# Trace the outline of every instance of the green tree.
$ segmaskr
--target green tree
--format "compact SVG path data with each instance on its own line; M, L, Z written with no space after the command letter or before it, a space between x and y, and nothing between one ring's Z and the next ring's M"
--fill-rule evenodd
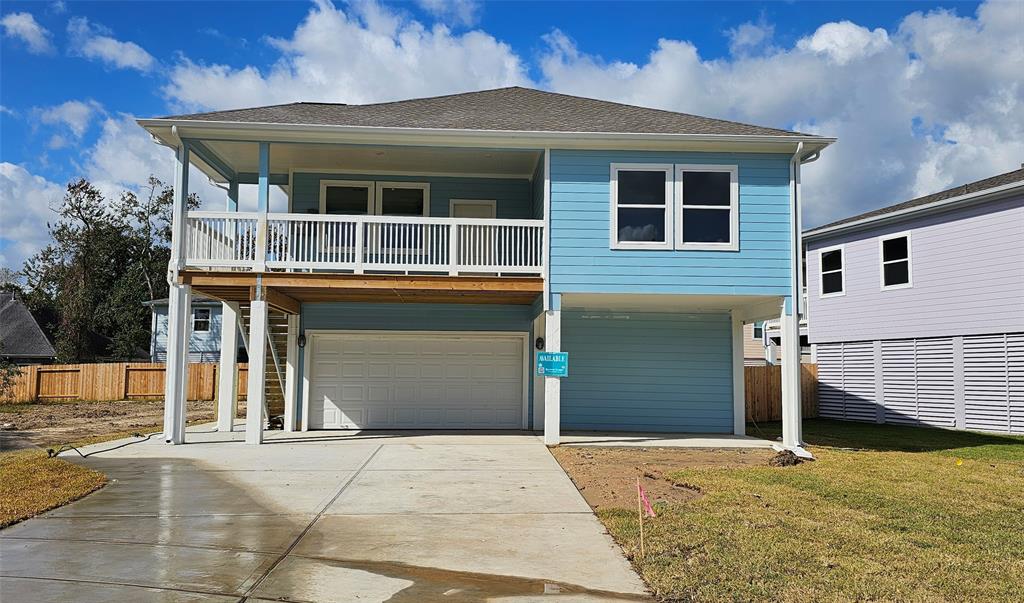
M83 178L69 184L55 224L48 225L53 242L27 261L23 272L27 285L26 303L41 316L47 317L59 362L133 359L148 347L149 312L141 303L167 295L166 275L170 240L170 216L173 203L173 190L154 177L150 177L146 186L139 193L125 191L117 201L109 202L97 188ZM189 198L189 208L199 207L198 197Z

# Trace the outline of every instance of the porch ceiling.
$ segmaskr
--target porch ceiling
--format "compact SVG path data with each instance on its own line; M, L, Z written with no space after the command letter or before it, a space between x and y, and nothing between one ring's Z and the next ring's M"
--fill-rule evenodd
M542 151L528 149L506 150L492 149L348 145L273 143L270 148L270 173L287 173L291 170L360 173L378 173L475 174L516 178L531 178ZM237 173L254 173L258 171L258 142L248 142L208 140L200 142L210 153ZM216 180L223 182L224 177L198 157L195 164Z
M308 273L270 273L262 273L262 286L275 293L299 302L437 303L490 304L506 304L527 305L532 303L543 290L543 280L535 277L473 277L332 274ZM194 291L222 301L248 302L257 284L257 275L252 273L228 272L186 271L179 274L179 281L192 286Z
M607 311L718 313L735 312L746 321L779 317L781 296L735 295L658 294L631 294L562 294L562 309L576 310Z

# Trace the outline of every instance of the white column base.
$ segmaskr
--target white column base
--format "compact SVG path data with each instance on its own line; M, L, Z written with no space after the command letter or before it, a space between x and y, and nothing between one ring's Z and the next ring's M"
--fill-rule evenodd
M263 409L265 402L265 387L268 313L269 309L267 303L262 300L255 300L251 302L250 314L249 357L247 387L246 418L245 440L247 444L262 444L264 430Z
M801 446L787 447L780 444L773 444L772 448L777 451L791 451L799 458L807 460L815 460L814 456L811 453Z
M191 328L191 286L171 283L169 290L167 354L165 369L165 379L164 438L167 443L180 444L185 443L185 434L188 374L188 357Z
M238 337L237 318L239 314L239 304L235 302L224 302L222 306L221 327L221 344L218 383L218 397L217 430L223 432L231 432L234 428L234 421L237 414L237 359Z

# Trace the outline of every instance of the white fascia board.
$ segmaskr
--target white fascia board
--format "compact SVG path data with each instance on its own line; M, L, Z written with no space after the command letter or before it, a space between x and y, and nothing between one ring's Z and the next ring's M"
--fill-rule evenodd
M835 142L835 138L813 136L681 134L592 132L563 132L405 128L259 123L157 119L141 119L136 122L159 138L166 139L171 128L175 128L179 137L248 141L259 140L297 143L308 142L341 142L356 143L488 146L515 148L544 148L556 141L559 148L625 149L638 147L667 148L686 146L724 146L749 145L766 151L791 152L794 145L802 141L808 153L825 148Z
M899 221L911 217L946 211L971 204L998 200L1019 193L1024 193L1024 182L1012 183L946 199L923 205L908 208L826 228L811 229L803 233L804 242L825 238L830 235L865 229Z

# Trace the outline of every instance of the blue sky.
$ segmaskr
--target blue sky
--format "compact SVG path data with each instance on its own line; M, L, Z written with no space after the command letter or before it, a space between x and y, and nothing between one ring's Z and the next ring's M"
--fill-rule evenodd
M38 232L48 212L24 206L53 204L67 180L85 175L110 191L137 186L151 171L166 179L171 161L158 147L150 148L130 119L178 112L301 100L365 102L515 84L840 136L841 142L807 175L810 225L1016 167L1024 158L1023 3L923 2L599 2L495 2L420 0L406 3L193 2L4 2L0 11L0 106L0 263L16 266L46 239Z

